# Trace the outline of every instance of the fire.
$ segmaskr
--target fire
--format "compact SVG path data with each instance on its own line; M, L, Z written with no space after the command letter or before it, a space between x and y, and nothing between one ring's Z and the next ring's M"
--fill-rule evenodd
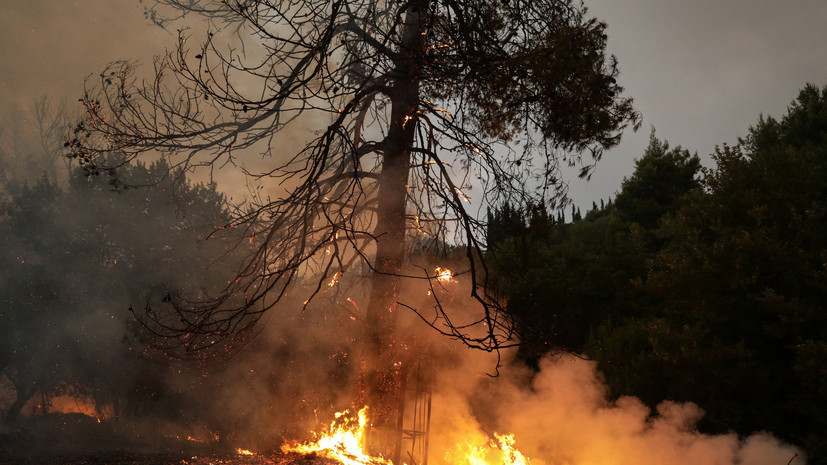
M437 280L443 283L453 282L453 272L449 269L440 267L436 267L435 271Z
M337 271L332 277L330 281L329 281L327 285L329 289L335 286L338 282L343 273Z
M531 465L530 460L514 447L515 440L513 434L502 435L495 433L496 442L492 440L487 445L477 446L469 442L462 444L458 444L455 448L448 451L445 456L446 462L458 465Z
M335 418L331 423L328 431L322 434L314 441L303 443L295 443L282 446L282 452L296 452L306 454L317 454L337 461L345 465L393 465L392 462L381 457L374 457L367 454L364 450L368 426L367 413L367 407L363 407L358 413L357 419L346 410L335 414Z
M336 461L344 465L394 465L391 461L380 456L372 456L365 452L366 443L369 427L367 413L368 407L363 407L356 416L346 410L335 414L335 418L324 432L320 434L314 433L314 440L302 443L294 442L283 445L281 449L286 453L313 454ZM482 445L471 440L458 444L444 454L444 463L455 465L531 465L531 461L515 448L515 440L512 434L494 434L496 440L490 440L486 443L486 437L477 437ZM238 453L244 455L255 455L248 451L237 449Z
M238 455L243 455L250 456L255 455L252 451L245 449L237 448L236 451Z
M503 453L504 457L503 462L509 465L530 465L530 460L526 457L518 450L514 446L515 441L513 434L505 435L494 434L498 442L499 448Z
M457 187L454 187L454 188L463 198L467 203L471 204L471 201L469 197L461 190Z

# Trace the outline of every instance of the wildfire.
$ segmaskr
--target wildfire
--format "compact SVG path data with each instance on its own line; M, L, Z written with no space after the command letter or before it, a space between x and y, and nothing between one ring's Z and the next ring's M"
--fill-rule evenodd
M330 281L329 281L327 285L329 289L335 286L338 282L343 273L337 271L332 277Z
M437 280L443 283L453 282L453 272L449 269L440 267L436 267L435 270Z
M514 447L515 440L513 434L503 435L495 433L496 441L491 441L485 446L477 446L469 442L464 444L459 444L453 449L447 452L445 457L446 462L458 465L531 465L530 460Z
M245 449L237 448L236 451L238 455L243 455L250 456L255 455L252 451Z
M504 457L503 462L509 465L530 465L530 460L526 457L518 450L514 446L514 442L515 442L513 434L501 435L495 433L495 437L497 438L499 448L503 453Z
M337 461L345 465L393 465L392 462L381 457L374 457L367 454L364 450L366 435L368 426L367 415L367 407L360 409L356 418L346 410L335 414L335 418L331 423L328 431L320 435L312 442L287 444L281 447L283 452L296 452L306 454L317 454Z

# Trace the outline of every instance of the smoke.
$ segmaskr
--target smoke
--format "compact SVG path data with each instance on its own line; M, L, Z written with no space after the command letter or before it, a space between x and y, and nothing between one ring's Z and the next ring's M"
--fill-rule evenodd
M116 403L125 392L137 393L134 430L146 435L193 435L205 440L220 432L220 439L262 450L283 438L299 438L329 421L332 413L350 406L354 382L353 344L362 329L334 302L324 302L302 314L300 302L285 302L269 320L261 335L242 353L223 363L188 368L136 361L128 342L127 307L144 301L119 286L131 282L133 289L149 289L199 270L197 266L174 268L150 258L142 241L132 269L126 256L117 263L82 256L86 253L52 241L41 244L22 244L28 238L10 234L3 268L10 278L5 287L16 301L12 310L21 316L46 315L17 322L15 330L32 355L20 369L44 373L32 382L82 379L110 392L97 397ZM495 432L515 434L516 447L537 464L785 464L798 450L761 431L744 439L733 434L714 436L700 434L696 427L703 409L695 404L663 401L654 412L633 397L610 400L595 363L569 356L548 357L536 373L512 361L496 379L489 376L497 362L489 355L447 343L428 328L410 331L441 365L435 382L430 455L433 463L448 463L448 454L468 445L485 448ZM99 72L108 62L127 57L151 63L153 56L174 42L174 35L146 25L139 6L87 0L67 3L14 0L0 21L7 40L0 41L0 102L28 106L33 97L47 92L73 103L80 95L83 78ZM4 148L4 191L8 191L13 168L16 184L35 181L46 169L32 162L35 148ZM47 229L40 223L38 238L69 238L95 226L67 207ZM73 205L87 204L100 224L116 221L124 212L74 198ZM306 122L287 135L285 146L301 145L317 124ZM130 226L116 241L125 244L156 236L157 232ZM22 302L31 285L48 288L54 298L47 302ZM243 193L247 187L238 170L222 179L222 185ZM1 125L6 142L21 116L13 110ZM3 356L18 349L8 337L0 344ZM15 400L7 387L0 394L4 409ZM422 297L419 308L429 305L424 286L411 291ZM119 202L133 193L107 196L107 202ZM54 161L42 154L43 165L51 170ZM21 271L19 256L25 258L28 267ZM250 161L253 169L270 161ZM190 248L178 255L200 253ZM26 136L26 144L41 144ZM119 36L141 38L127 42ZM99 242L114 240L111 233ZM353 296L363 309L365 301Z
M114 192L72 184L68 194L48 189L22 190L21 184L33 186L43 169L23 163L36 150L25 144L3 143L0 152L4 166L18 166L20 177L4 177L6 201L27 200L11 206L0 226L8 252L3 257L3 302L9 304L0 328L5 331L0 348L5 375L0 394L4 410L15 401L7 384L25 374L42 390L50 382L48 395L58 396L69 382L99 401L96 408L118 414L150 443L172 437L191 437L261 451L275 447L283 439L302 439L330 421L333 413L352 406L355 375L354 348L363 330L347 298L366 309L365 280L351 272L304 313L297 289L266 320L260 336L233 359L206 365L184 366L136 356L142 349L129 323L128 305L142 306L144 294L163 285L208 286L202 277L205 269L215 269L216 242L193 241L192 235L176 233L185 222L174 205L151 197L147 191ZM610 400L596 363L570 356L547 357L537 373L510 359L497 378L489 377L497 363L492 354L472 350L438 335L413 314L403 311L400 320L401 339L439 366L434 380L430 458L434 464L456 464L464 452L479 447L495 458L498 453L488 445L495 433L514 435L515 446L536 465L553 464L786 464L799 450L760 431L744 439L734 434L712 436L699 433L696 426L703 414L702 406L665 400L653 412L633 396ZM474 304L461 299L471 289L461 280L436 289L457 322L473 321ZM406 287L407 302L424 311L434 302L425 280L418 280ZM459 263L446 258L440 265L462 272ZM46 151L35 158L55 163ZM50 183L68 174L58 169ZM223 260L225 273L234 269ZM6 131L3 141L14 141ZM215 212L203 211L208 220Z
M804 453L796 446L783 443L769 432L757 431L745 438L735 433L712 435L699 432L698 425L704 414L703 407L691 402L676 402L665 398L653 409L634 396L612 397L596 362L571 354L549 354L539 362L539 368L530 368L516 358L516 350L508 350L499 355L469 348L461 343L438 335L418 318L409 313L401 315L400 334L413 342L410 347L421 352L423 361L434 371L431 385L432 397L429 462L438 465L494 465L517 462L504 460L495 435L513 435L516 448L535 465L694 465L698 464L735 465L766 465L805 464ZM479 319L479 304L469 299L470 287L464 276L443 285L442 303L456 323ZM427 315L427 306L433 304L422 283L408 282L404 293L412 302L417 295L423 296L417 307ZM461 274L463 265L446 257L441 264Z
M548 356L542 360L536 373L514 361L495 379L481 374L491 367L492 360L480 354L465 353L460 363L452 363L443 369L435 386L431 442L431 462L440 464L457 463L457 452L472 447L488 449L487 456L496 455L489 445L494 433L514 435L516 448L536 465L555 464L647 465L664 464L720 464L783 465L802 452L795 447L781 442L767 432L759 432L740 439L736 434L706 435L698 432L696 426L704 411L693 403L681 403L665 400L653 412L637 398L627 397L610 400L596 363L570 355Z

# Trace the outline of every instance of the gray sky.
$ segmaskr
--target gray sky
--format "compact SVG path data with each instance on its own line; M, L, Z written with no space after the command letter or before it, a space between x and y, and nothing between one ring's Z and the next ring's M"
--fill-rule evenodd
M619 187L623 177L632 174L634 158L641 156L653 125L659 137L697 153L709 164L709 156L716 144L735 142L761 114L780 116L805 82L827 85L827 0L623 0L586 0L593 14L608 24L609 49L619 59L622 83L645 119L639 133L628 133L619 147L605 156L590 183L571 181L571 194L584 210L594 200L611 196ZM175 36L149 24L143 17L143 5L136 0L0 0L0 104L5 109L15 105L24 107L46 94L74 105L81 92L84 77L100 71L107 63L117 59L138 59L150 67L153 56L175 45Z
M643 125L637 133L628 133L619 147L606 155L589 183L571 182L573 198L584 208L594 200L604 199L618 190L623 177L632 175L635 159L640 157L647 145L651 127L655 127L658 137L697 153L707 166L712 164L709 155L718 144L736 142L758 118L760 114L780 117L807 81L820 86L827 84L827 0L623 0L585 0L593 14L608 24L609 49L619 60L621 71L620 81L643 115Z

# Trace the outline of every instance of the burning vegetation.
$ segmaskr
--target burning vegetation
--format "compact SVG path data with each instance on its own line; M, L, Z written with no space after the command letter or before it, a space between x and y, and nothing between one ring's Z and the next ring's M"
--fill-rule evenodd
M473 211L475 205L561 206L566 194L558 174L560 163L580 164L584 177L627 126L638 127L639 117L617 83L616 61L606 55L605 24L589 17L583 5L568 0L454 1L196 1L158 0L147 14L162 26L169 7L178 19L191 11L207 16L211 27L196 50L183 30L176 50L157 60L153 79L139 81L134 63L116 62L88 83L81 101L85 114L64 144L76 175L57 207L93 213L71 217L70 235L42 234L25 221L33 203L44 209L42 217L64 218L34 200L64 195L57 183L45 182L19 192L8 224L17 274L12 287L40 289L25 297L10 290L4 302L32 310L16 313L2 378L15 394L8 410L13 421L30 407L56 424L33 426L35 442L53 434L61 438L56 451L76 454L75 441L105 449L129 437L129 448L186 455L175 463L333 463L345 465L572 465L742 463L776 465L798 452L765 434L702 436L695 427L703 412L692 403L663 402L654 413L635 398L609 399L594 364L553 349L539 359L533 373L513 358L518 324L492 274L497 251L486 237L486 225ZM213 183L192 185L189 177L223 165L238 166L258 191L241 205L229 205ZM245 44L242 55L220 44L228 33ZM49 253L28 257L29 243L50 241ZM58 265L73 274L60 280L48 268ZM114 302L133 302L128 311L114 312ZM75 314L50 299L60 293ZM103 312L110 320L105 330L96 333ZM80 314L74 299L96 310ZM91 424L70 425L75 416L88 418ZM15 430L2 439L14 444Z
M381 457L373 457L366 453L368 435L370 426L367 415L368 407L363 407L355 416L348 411L338 412L328 429L319 434L314 434L315 438L311 442L301 443L292 443L282 446L281 451L289 453L298 453L308 455L317 455L334 460L344 465L391 465L393 463Z
M317 300L337 303L348 298L350 318L360 325L355 358L356 387L352 406L371 406L370 452L400 464L405 420L404 394L412 363L426 349L402 321L409 317L468 347L498 353L516 344L512 321L494 287L487 263L483 224L473 212L472 188L484 193L475 201L494 205L501 200L557 202L564 198L564 184L559 181L560 150L568 152L564 161L582 163L585 176L603 151L617 144L626 126L639 126L639 117L617 83L616 60L606 56L605 24L589 17L584 7L570 0L514 0L510 2L409 0L400 2L300 1L181 2L161 0L148 10L160 26L191 12L206 16L212 26L195 50L188 32L180 31L177 50L157 60L154 79L139 81L133 63L116 62L87 83L81 102L86 113L65 143L69 156L89 177L110 176L116 190L131 189L116 173L135 160L158 155L187 173L237 162L251 183L267 191L239 207L219 229L238 231L244 252L225 285L193 296L171 289L159 305L150 303L134 314L152 336L152 347L177 357L203 360L246 345L272 313L298 300L305 311ZM459 286L446 293L458 274L464 276L463 294L471 299L461 311L449 310ZM432 262L448 256L447 249L456 249L457 274ZM243 42L244 56L224 49L223 40ZM266 163L240 161L263 154ZM428 292L407 292L425 282ZM351 293L343 281L364 289ZM282 142L300 133L296 145Z

